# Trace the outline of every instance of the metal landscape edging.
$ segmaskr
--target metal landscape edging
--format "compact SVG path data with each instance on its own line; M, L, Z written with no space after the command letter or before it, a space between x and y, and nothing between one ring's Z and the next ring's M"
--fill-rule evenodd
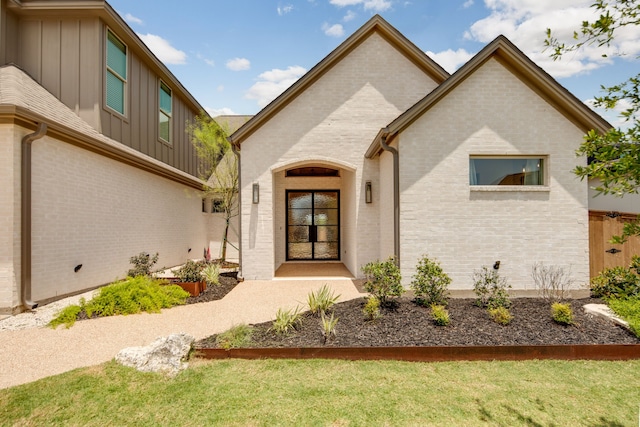
M494 360L507 361L552 359L559 360L621 360L640 359L640 344L605 344L601 345L567 345L459 346L394 347L327 347L285 348L237 348L228 350L213 348L196 349L195 356L207 359L225 359L230 358L251 359L323 359L358 360L390 360L424 362L447 361L490 361Z

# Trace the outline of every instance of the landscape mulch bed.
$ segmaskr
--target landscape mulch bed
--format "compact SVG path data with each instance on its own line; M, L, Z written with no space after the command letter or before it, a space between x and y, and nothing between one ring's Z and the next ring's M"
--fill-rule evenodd
M220 300L225 296L237 285L237 281L235 277L235 273L222 273L219 277L219 285L208 285L206 290L198 296L187 298L186 304L190 304L206 302Z
M381 318L371 321L365 320L362 310L365 303L364 297L334 305L334 315L339 319L336 328L336 336L325 342L318 317L306 312L295 331L284 336L271 330L272 321L254 325L251 348L320 347L394 347L421 346L486 346L541 345L610 344L640 344L640 340L626 330L601 317L585 314L583 306L588 303L602 303L602 300L586 298L571 301L575 322L573 326L563 326L555 323L550 316L550 303L538 298L520 298L512 300L511 312L514 318L509 325L503 326L491 321L486 310L475 305L473 299L451 299L448 306L451 322L449 326L436 326L430 316L430 310L406 298L400 298L393 307L383 309ZM215 334L196 343L196 348L215 348Z

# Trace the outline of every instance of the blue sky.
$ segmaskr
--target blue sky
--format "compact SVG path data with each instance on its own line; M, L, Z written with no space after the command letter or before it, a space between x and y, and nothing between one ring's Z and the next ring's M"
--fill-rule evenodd
M551 62L543 45L546 28L553 28L559 37L569 39L582 20L593 19L591 0L277 0L118 0L108 0L112 6L203 106L212 114L255 114L334 49L376 13L380 15L451 73L497 36L503 34L585 103L600 92L600 84L613 85L638 72L640 48L640 28L629 28L620 33L613 48L625 56L615 59L602 57L603 49L595 46L566 56L561 62ZM615 124L614 116L607 116L610 121Z

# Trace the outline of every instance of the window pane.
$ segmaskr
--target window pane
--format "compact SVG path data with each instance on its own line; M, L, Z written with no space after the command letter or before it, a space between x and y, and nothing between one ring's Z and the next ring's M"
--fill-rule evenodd
M160 109L169 115L171 115L172 109L172 105L171 92L169 88L161 82L160 89Z
M543 159L539 158L512 158L490 159L475 159L471 158L469 165L469 179L471 185L544 185L543 163Z
M106 103L109 107L122 114L124 114L124 82L117 77L109 71L107 71L106 92Z
M170 142L170 118L167 116L161 111L159 114L159 137L165 141Z
M108 32L107 51L107 64L110 69L117 74L125 81L127 77L126 72L126 46L121 42L110 32Z
M296 193L297 192L292 192L288 194L289 200L289 208L312 208L312 201L311 194L306 192Z

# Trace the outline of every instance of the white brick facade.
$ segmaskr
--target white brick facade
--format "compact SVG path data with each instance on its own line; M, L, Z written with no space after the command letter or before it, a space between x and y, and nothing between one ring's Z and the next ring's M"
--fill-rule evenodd
M472 273L484 265L491 267L496 260L501 260L500 272L516 290L532 289L531 265L538 261L571 268L573 278L580 284L587 283L589 278L588 196L586 183L579 180L570 170L581 161L574 154L585 133L496 60L490 59L400 134L399 140L401 185L401 235L402 273L405 284L410 283L418 259L425 253L440 260L444 269L453 278L452 289L471 289ZM512 191L476 191L469 186L469 155L547 155L548 188L541 191L516 190Z
M285 212L285 189L292 188L318 189L326 185L341 192L341 259L353 274L360 275L360 265L380 257L380 229L379 171L378 160L365 160L364 153L383 123L388 123L436 87L435 82L398 50L377 33L373 33L352 51L242 143L241 153L242 195L242 244L243 276L248 279L270 279L285 257L286 238L283 223ZM304 165L322 165L340 170L340 178L327 181L315 178L293 179L284 177L284 169ZM375 196L373 205L366 204L364 198L364 182L372 181ZM253 204L251 199L253 183L260 185L260 204Z

